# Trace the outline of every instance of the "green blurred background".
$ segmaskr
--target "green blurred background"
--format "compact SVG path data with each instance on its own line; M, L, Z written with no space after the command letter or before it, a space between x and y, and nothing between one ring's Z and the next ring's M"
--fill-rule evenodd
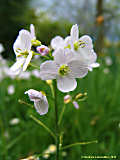
M61 156L61 160L80 160L82 155L93 155L91 156L100 155L116 155L118 160L120 157L120 100L119 96L120 92L120 2L113 0L60 0L62 1L54 0L0 0L0 43L4 46L4 50L0 44L0 53L1 51L0 63L0 160L15 160L30 156L35 154L44 152L50 144L54 144L53 140L47 132L30 118L30 114L34 115L52 129L54 130L55 127L53 103L49 95L51 94L49 85L39 79L37 71L29 68L27 72L17 78L9 73L9 66L14 63L15 57L12 46L18 34L19 30L24 28L29 30L29 25L34 23L36 30L37 38L43 43L41 44L49 45L52 38L58 35L65 37L69 34L71 26L77 23L80 28L80 35L88 34L92 37L94 44L96 53L98 54L98 62L100 63L100 67L89 73L84 79L78 80L78 87L74 92L70 92L70 95L87 92L89 97L83 102L79 103L79 109L77 110L70 104L66 105L64 116L60 127L64 134L63 145L65 145L80 141L87 141L98 140L98 144L93 144L77 146L67 150L63 156ZM50 105L48 114L44 116L39 116L34 109L22 104L18 103L19 98L29 103L30 103L28 97L23 93L30 88L38 90L43 90L46 92ZM59 97L59 103L58 108L60 113L63 106L63 97L66 96L58 91ZM48 160L53 160L55 155L52 155ZM39 66L39 58L35 61ZM45 159L41 157L40 160Z

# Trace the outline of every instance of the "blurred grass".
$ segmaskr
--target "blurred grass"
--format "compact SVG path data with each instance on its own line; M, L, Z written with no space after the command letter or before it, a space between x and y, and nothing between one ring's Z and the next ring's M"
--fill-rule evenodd
M80 107L77 111L71 104L67 104L64 115L61 125L61 132L63 132L63 145L67 145L76 142L83 142L95 140L99 140L97 144L93 144L77 146L66 150L68 155L65 157L61 157L61 160L70 160L81 159L81 156L86 155L119 155L120 141L120 101L119 97L120 87L120 64L119 59L112 55L113 62L112 66L107 67L104 62L104 58L100 58L99 62L101 64L100 68L95 69L91 72L83 79L78 80L78 87L74 92L70 92L71 95L81 92L88 92L88 100L79 103ZM12 80L9 78L4 79L0 84L0 159L10 160L23 158L36 153L42 153L49 145L54 143L53 138L40 126L30 118L31 113L32 114L42 121L54 131L55 125L54 111L53 100L51 100L51 92L49 87L46 82L41 80L34 77L32 77L28 80ZM36 113L35 109L25 105L17 103L19 98L27 102L32 104L29 100L28 96L24 95L24 92L31 88L38 90L42 90L46 92L48 100L50 105L48 114L44 116L40 116ZM63 105L63 98L64 94L58 91L59 97L59 106L58 104L59 114L62 109ZM8 95L7 91L7 87L12 84L15 86L15 93L12 95ZM8 122L15 117L20 118L20 123L13 126ZM103 73L105 67L109 68L109 73L107 74ZM6 132L9 134L8 138L4 137Z

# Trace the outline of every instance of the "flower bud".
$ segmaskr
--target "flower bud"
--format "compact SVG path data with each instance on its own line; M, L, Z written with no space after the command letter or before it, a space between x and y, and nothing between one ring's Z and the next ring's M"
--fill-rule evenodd
M75 108L78 109L79 109L79 104L75 101L72 102Z
M52 84L52 80L46 80L46 82L49 86L50 85Z
M50 50L47 46L43 45L37 47L37 51L43 56L47 55L48 54Z
M76 101L77 100L80 100L84 98L86 98L87 94L86 92L84 93L80 93L75 96Z
M32 45L36 47L41 45L41 42L39 40L33 39L31 41Z
M71 97L70 95L66 95L65 97L64 95L64 102L65 104L70 103L72 98Z

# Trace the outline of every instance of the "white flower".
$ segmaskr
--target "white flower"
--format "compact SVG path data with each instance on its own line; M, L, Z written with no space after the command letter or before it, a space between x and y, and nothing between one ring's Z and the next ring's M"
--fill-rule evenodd
M106 68L102 71L106 74L108 74L110 72L109 68Z
M31 89L25 92L26 95L27 93L31 101L35 102L34 103L35 108L37 112L41 115L43 115L47 113L48 111L48 102L46 97L44 93L42 92L37 91L33 89Z
M0 52L1 54L4 50L4 48L2 44L0 42Z
M54 51L54 61L49 60L41 64L40 69L40 76L42 80L46 80L57 79L57 86L60 91L65 92L73 91L76 87L77 86L77 82L76 82L75 78L83 78L88 72L88 68L86 64L84 62L72 59L74 53L70 50L59 49Z
M13 46L14 51L16 55L16 59L17 61L11 68L11 70L17 74L18 74L22 71L22 67L24 72L27 68L32 58L33 54L33 52L31 50L32 45L31 40L35 38L34 26L32 24L30 27L31 32L28 31L23 29L21 30L20 31L18 36Z
M105 56L105 62L107 66L111 66L112 65L112 61L111 57L107 56L106 58Z
M52 153L56 152L56 145L52 144L48 147L49 152Z
M8 86L8 94L10 95L14 94L15 90L15 87L13 85L9 85L11 86Z
M12 125L16 125L21 121L17 118L12 118L14 119L11 119L9 123Z
M96 63L97 56L93 49L92 39L89 37L91 36L85 35L80 38L79 37L79 30L77 24L76 24L74 25L73 25L71 29L70 36L69 36L64 40L62 37L58 36L54 38L51 42L51 45L53 49L64 48L64 49L68 48L74 51L75 52L74 54L77 60L79 60L84 61L88 66L88 68L91 72L93 68L98 67L100 66L98 65L100 64Z

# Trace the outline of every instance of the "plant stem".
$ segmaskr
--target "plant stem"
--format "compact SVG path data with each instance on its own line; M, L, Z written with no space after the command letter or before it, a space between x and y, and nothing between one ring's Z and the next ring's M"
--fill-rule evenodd
M56 80L54 80L54 99L55 113L55 118L56 132L56 148L57 146L56 155L56 160L59 160L59 142L60 144L59 139L59 131L58 118L58 112L57 99L57 87Z
M65 103L60 114L60 117L58 122L59 126L62 120L63 116L66 106Z
M40 125L47 131L51 134L51 135L56 141L56 136L55 135L52 131L52 130L48 128L45 124L32 115L30 115L31 118Z
M60 149L62 150L66 149L79 145L85 145L94 143L98 143L98 141L96 140L94 141L82 142L78 142L64 146Z
M35 65L35 64L30 63L29 66L33 66L32 67L37 69L40 70L40 67Z

